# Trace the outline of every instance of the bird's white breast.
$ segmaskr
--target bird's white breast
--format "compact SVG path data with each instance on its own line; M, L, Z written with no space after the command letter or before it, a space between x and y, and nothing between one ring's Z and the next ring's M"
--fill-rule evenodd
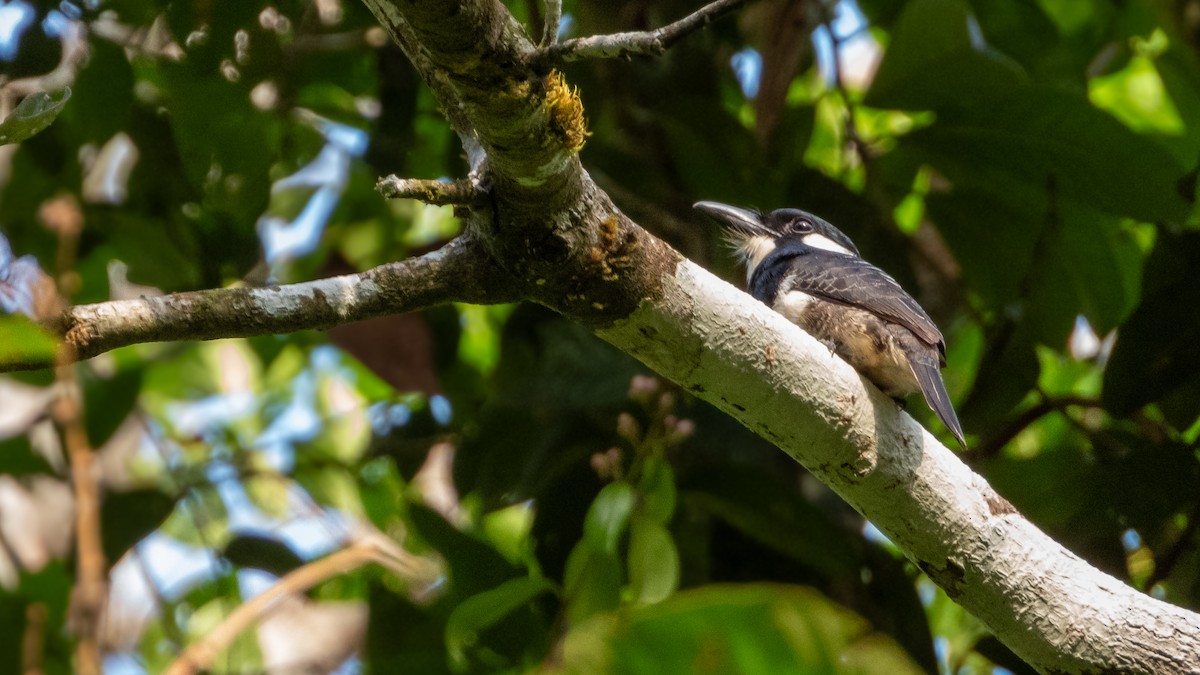
M798 290L791 290L778 295L772 308L794 323L804 326L803 312L817 300L813 296ZM785 280L784 284L790 283L790 279Z

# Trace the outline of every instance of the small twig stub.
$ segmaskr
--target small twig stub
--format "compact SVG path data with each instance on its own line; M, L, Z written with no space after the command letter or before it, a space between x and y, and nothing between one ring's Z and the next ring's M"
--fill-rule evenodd
M675 22L651 31L629 32L578 38L557 43L550 42L537 52L534 58L535 65L548 68L557 63L574 61L589 58L608 58L638 55L658 56L662 54L682 38L753 0L718 0Z
M482 196L482 192L469 180L445 181L418 179L408 179L390 175L379 180L376 186L377 191L386 198L399 198L414 199L424 203L438 206L449 205L470 205L476 203Z

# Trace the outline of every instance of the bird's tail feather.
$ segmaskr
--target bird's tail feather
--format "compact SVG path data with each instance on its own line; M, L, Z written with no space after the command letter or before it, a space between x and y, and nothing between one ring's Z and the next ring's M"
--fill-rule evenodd
M952 403L943 382L939 368L933 363L918 362L914 360L911 364L918 383L929 406L946 427L950 430L963 448L967 449L963 432Z

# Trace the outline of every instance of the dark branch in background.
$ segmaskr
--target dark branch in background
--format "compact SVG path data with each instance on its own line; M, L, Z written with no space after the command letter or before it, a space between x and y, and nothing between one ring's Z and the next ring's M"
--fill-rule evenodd
M449 182L434 180L400 178L394 175L390 175L377 181L376 190L386 198L398 198L413 199L432 205L475 205L481 202L486 195L469 180L460 180Z
M224 288L75 306L64 312L57 327L67 345L81 360L123 346L140 343L185 340L201 340L285 333L308 329L323 330L333 326L384 315L413 311L451 302L490 304L519 300L519 284L499 268L478 243L461 236L440 249L420 257L383 265L361 273L269 288ZM0 365L6 371L44 368L54 364L38 362L8 362Z
M552 46L557 43L561 20L562 8L562 0L546 0L545 5L546 12L544 22L543 31L539 46L544 47Z
M535 57L535 65L545 68L561 62L568 62L590 58L607 58L637 55L659 56L684 37L754 0L718 0L675 22L651 31L621 33L577 38L548 46L540 50Z
M992 457L1027 428L1046 415L1055 412L1062 412L1072 407L1078 407L1102 409L1102 405L1097 399L1071 396L1050 398L1043 396L1042 400L1024 411L998 431L979 442L973 447L959 455L964 462L971 464L980 460Z

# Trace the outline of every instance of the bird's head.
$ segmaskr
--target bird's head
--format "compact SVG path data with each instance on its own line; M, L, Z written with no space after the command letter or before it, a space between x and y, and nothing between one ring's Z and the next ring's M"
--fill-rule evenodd
M696 202L694 207L726 226L728 240L738 254L746 262L749 277L765 257L779 246L791 242L797 242L809 247L857 257L861 255L849 237L824 219L799 209L785 208L767 212L746 209L709 201Z
M727 239L738 255L746 264L748 281L763 260L779 246L794 243L839 254L859 257L860 253L852 241L840 230L820 217L798 209L784 208L768 212L746 209L712 201L702 201L695 204L695 208L715 219L726 227Z

